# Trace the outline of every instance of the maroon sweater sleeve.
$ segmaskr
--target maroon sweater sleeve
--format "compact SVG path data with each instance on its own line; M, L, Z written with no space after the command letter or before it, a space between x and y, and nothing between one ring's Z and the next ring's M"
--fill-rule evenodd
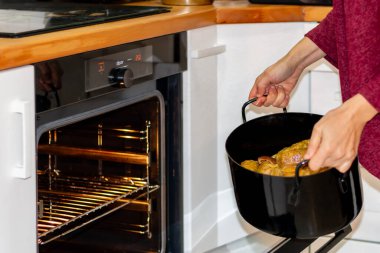
M368 82L361 86L360 90L359 88L359 93L364 96L369 103L376 108L379 113L380 111L380 70L379 68L379 72L374 76L369 79Z
M321 22L320 24L305 35L307 37L313 41L326 55L326 60L327 60L336 67L338 68L337 53L335 31L335 13L334 8Z
M349 44L348 51L350 75L350 84L353 89L353 94L360 93L380 112L380 1L376 0L358 0L352 2L348 11L351 18L347 20L347 26L351 27L351 29L347 29L346 33Z

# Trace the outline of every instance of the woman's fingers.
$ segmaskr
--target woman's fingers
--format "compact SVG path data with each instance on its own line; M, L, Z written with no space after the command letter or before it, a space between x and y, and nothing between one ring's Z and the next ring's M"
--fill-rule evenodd
M265 106L286 107L289 101L289 95L292 90L295 86L297 82L299 77L299 73L294 70L292 65L288 64L287 61L281 60L267 68L264 72L257 77L249 95L249 99L256 97L260 98L253 105L260 106Z
M377 114L376 110L371 111L372 106L365 99L363 102L362 95L355 95L355 96L346 101L339 107L330 111L315 124L310 140L308 149L303 159L309 159L309 166L312 170L316 170L320 168L329 167L335 168L342 173L347 171L356 157L360 141L360 136L367 121Z
M264 72L263 74L256 78L255 83L251 90L249 95L249 99L251 99L255 97L257 97L257 99L253 104L256 106L262 106L266 103L267 99L267 95L269 94L270 84L269 80L264 76Z
M288 106L290 99L290 98L289 94L286 94L284 99L282 103L277 107L282 108L284 108Z
M262 96L258 96L255 87L253 90L250 94L249 99L253 98L254 96L258 97L256 101L255 100L254 105L259 106L265 106L286 107L289 101L289 96L281 85L270 85L268 89L263 91L264 92Z
M283 86L282 85L278 85L276 86L277 92L277 96L275 100L273 101L272 105L276 107L282 107L283 103L284 105L284 100L286 100L287 96L286 92ZM283 106L284 107L287 105Z
M355 160L353 159L354 160L345 161L340 164L341 165L334 166L336 169L342 173L343 173L349 170L351 166L353 161Z
M257 88L256 81L255 83L251 89L249 95L249 99L251 99L255 97L257 97L257 92L258 86Z
M266 96L262 96L264 97L258 97L257 100L253 103L255 106L259 106L259 107L264 105L264 104L266 100Z
M304 156L304 159L310 160L309 165L310 169L315 170L319 169L320 163L320 158L315 159L315 155L319 149L322 141L322 133L320 128L317 123L314 127L312 133L309 143L308 148ZM320 152L319 156L323 156L323 152L322 155Z
M250 99L256 97L260 97L264 96L264 94L268 93L269 85L270 87L270 81L266 78L264 73L262 74L256 78L255 82L250 92L249 97Z
M335 167L340 171L347 168L347 164L351 165L350 164L355 156L355 152L349 152L350 146L351 141L337 141L334 137L334 131L328 130L329 126L326 125L326 120L322 119L321 121L316 124L313 130L308 147L306 154L304 155L304 159L309 159L309 168L312 170L317 170L321 168L328 167Z
M267 107L272 105L277 98L278 94L277 88L276 87L272 85L269 89L266 97L266 100L263 105Z
M341 172L342 173L346 172L351 166L351 165L355 158L355 156L350 156L352 157L345 156L341 158L329 156L327 152L320 152L322 153L317 152L315 156L309 161L309 167L312 169L318 170L318 169L326 167L334 168Z

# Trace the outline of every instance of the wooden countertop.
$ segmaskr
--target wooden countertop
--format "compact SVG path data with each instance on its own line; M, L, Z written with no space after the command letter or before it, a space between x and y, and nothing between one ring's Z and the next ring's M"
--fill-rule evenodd
M272 22L315 21L319 21L330 11L330 7L291 6L277 5L262 5L246 4L234 6L219 6L215 5L193 6L172 6L171 12L149 16L106 23L27 37L14 39L15 38L0 38L0 69L6 69L83 52L116 45L159 36L217 24ZM160 1L146 1L132 4L134 5L161 6Z
M246 23L280 22L305 22L320 21L328 14L332 7L324 6L313 7L311 6L283 5L269 5L247 4L249 5L235 6L216 7L216 22L219 24Z

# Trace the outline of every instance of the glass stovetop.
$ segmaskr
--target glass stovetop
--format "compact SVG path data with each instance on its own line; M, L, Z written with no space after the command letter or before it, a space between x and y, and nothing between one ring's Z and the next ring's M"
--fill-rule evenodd
M51 5L45 6L29 4L23 4L22 6L12 5L1 5L0 10L0 37L12 37L14 38L27 36L88 25L138 17L162 13L170 11L170 8L164 7L135 6L117 5L77 5L65 6L59 5L53 6Z

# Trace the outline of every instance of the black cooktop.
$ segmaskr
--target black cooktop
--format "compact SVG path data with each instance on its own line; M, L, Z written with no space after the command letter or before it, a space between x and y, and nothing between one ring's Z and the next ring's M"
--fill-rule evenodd
M48 5L44 6L33 4L25 4L21 5L0 5L0 37L16 38L72 28L113 21L169 12L170 8L164 7L142 6L112 5L95 4L85 5L76 4L68 6L62 5Z

